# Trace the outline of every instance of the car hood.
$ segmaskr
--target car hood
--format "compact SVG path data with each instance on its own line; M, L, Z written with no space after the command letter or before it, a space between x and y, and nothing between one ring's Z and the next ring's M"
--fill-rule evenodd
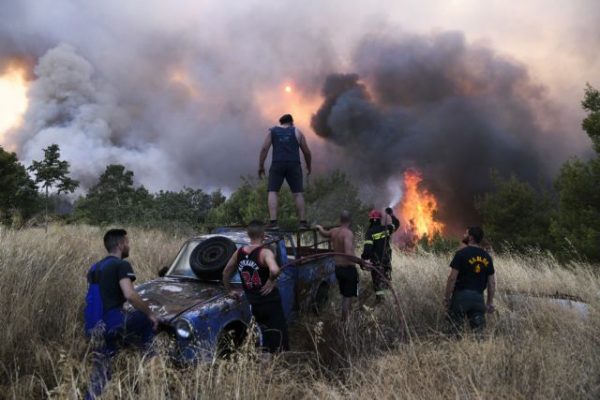
M204 282L196 280L164 277L140 285L136 287L137 291L144 300L148 302L149 306L153 312L157 314L162 323L168 322L190 308L200 306L216 300L226 295L224 288L220 283L214 282Z

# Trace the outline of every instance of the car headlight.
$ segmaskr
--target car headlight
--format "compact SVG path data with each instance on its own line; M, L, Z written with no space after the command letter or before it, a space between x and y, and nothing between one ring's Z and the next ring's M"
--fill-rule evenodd
M188 320L183 319L179 319L179 320L175 322L174 327L177 334L180 338L184 339L188 339L192 336L193 332L193 328L191 324Z

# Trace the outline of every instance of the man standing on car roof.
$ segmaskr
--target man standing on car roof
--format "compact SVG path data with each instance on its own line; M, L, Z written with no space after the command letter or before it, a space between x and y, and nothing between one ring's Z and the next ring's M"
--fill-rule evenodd
M90 386L85 398L91 399L95 398L101 394L106 383L111 377L111 361L121 347L130 345L135 346L148 350L150 344L158 325L158 320L148 306L135 290L132 283L136 278L130 263L124 260L129 256L130 248L126 230L120 229L110 229L104 236L104 245L109 254L103 259L92 266L87 275L88 285L88 292L86 296L85 319L86 334L92 339L93 351L93 367ZM127 300L137 311L130 313L126 315L122 307Z
M230 258L223 272L223 283L226 289L232 296L236 296L230 285L230 280L236 269L239 271L244 291L251 308L252 313L263 334L263 345L272 353L289 350L287 324L284 314L279 291L275 282L281 271L275 259L274 253L269 249L263 246L264 232L265 228L262 222L254 220L248 225L247 232L250 239L250 244L242 247Z
M264 164L270 147L273 146L272 163L269 171L268 186L268 205L270 220L267 229L278 229L277 217L278 205L278 193L285 179L292 191L301 229L309 227L305 218L305 206L303 192L303 178L299 150L302 150L306 164L307 175L311 175L311 154L304 135L294 124L291 114L285 114L279 120L280 125L270 128L260 152L258 174L261 179L265 174Z
M355 264L344 257L336 255L334 256L335 266L335 272L342 298L342 318L345 322L350 314L352 303L352 299L358 296L358 288L359 276ZM354 234L350 228L351 218L349 211L343 211L340 215L340 226L329 230L324 229L320 224L315 226L321 235L331 239L332 248L334 252L348 255L354 257Z
M447 281L444 299L444 303L454 328L458 328L467 316L471 327L476 333L481 334L485 326L485 314L494 312L493 300L495 293L495 271L492 258L481 246L484 235L482 228L478 227L469 227L465 233L463 241L466 246L456 252L450 264L451 269ZM484 302L483 292L487 289L487 302Z
M383 225L381 212L375 209L369 212L369 226L366 232L363 252L360 258L368 260L372 263L374 267L371 271L373 286L377 303L381 302L384 298L384 289L389 287L391 280L392 261L391 240L391 235L400 227L400 222L393 213L392 208L388 207L386 210L386 219Z

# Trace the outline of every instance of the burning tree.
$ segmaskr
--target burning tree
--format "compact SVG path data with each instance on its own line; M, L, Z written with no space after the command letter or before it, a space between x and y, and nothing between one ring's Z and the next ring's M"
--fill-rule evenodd
M435 196L426 189L421 187L423 179L421 173L415 170L406 170L403 175L403 185L404 191L402 199L399 204L395 207L396 213L399 214L402 225L404 228L400 235L400 244L404 247L409 249L414 247L419 239L424 237L430 240L435 236L443 233L445 226L442 222L436 220L436 216L438 208L438 204Z

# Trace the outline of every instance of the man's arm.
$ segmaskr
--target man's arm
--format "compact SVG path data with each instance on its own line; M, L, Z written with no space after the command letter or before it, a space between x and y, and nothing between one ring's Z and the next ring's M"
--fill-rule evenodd
M301 149L303 153L305 159L307 171L307 174L310 175L312 170L311 168L312 156L306 140L304 134L297 128L296 127L296 131L298 135L299 143Z
M123 278L119 280L119 285L124 296L129 303L137 310L142 312L149 318L153 325L153 329L156 330L158 326L158 320L154 314L150 309L146 303L139 295L135 290L131 278Z
M394 215L393 210L391 207L387 207L385 211L386 211L386 225L389 232L391 234L396 231L399 227L400 223L397 217Z
M318 224L314 226L323 237L330 238L331 236L331 230L327 230L322 227L322 226Z
M493 312L494 308L493 301L496 289L495 274L493 274L488 276L487 287L487 302L486 304L488 313L489 312Z
M445 292L444 299L444 303L447 308L450 304L450 301L455 287L456 281L459 273L459 269L451 268L451 271L448 277Z
M268 249L262 249L261 255L263 258L263 263L266 264L269 269L270 275L266 283L261 290L261 295L267 295L275 288L276 284L276 280L280 274L281 270L275 259L274 253Z
M266 137L260 152L259 161L259 168L258 173L260 179L265 174L264 165L267 156L272 143L270 130Z
M237 252L232 255L223 271L222 276L222 281L226 291L231 294L232 293L232 289L230 283L231 278L233 275L235 271L235 266L237 259Z

